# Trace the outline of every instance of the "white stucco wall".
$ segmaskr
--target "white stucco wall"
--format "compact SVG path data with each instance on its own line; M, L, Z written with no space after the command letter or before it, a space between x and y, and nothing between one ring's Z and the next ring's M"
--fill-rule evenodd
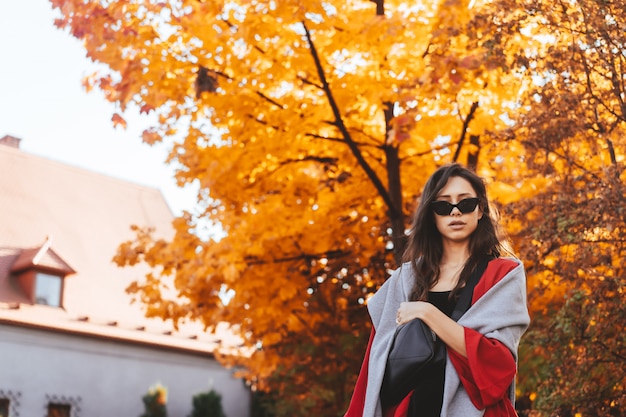
M46 405L51 397L76 403L72 417L139 417L145 409L141 399L154 384L159 383L168 389L167 405L168 417L187 417L191 412L193 395L213 389L222 395L222 403L227 417L250 417L250 393L242 381L231 376L231 372L209 357L86 337L36 329L0 324L0 392L18 399L13 404L11 417L46 417Z

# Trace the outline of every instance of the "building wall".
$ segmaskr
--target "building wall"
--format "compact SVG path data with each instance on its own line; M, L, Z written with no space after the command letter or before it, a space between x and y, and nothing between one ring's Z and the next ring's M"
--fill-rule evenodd
M168 417L186 417L191 413L193 395L213 389L222 395L222 403L227 417L250 417L250 393L241 380L232 377L231 372L206 355L187 353L114 341L31 328L0 324L0 394L15 399L9 417L45 417L47 403L51 401L73 403L72 417L139 417L144 411L142 398L153 384L159 383L167 388L167 405Z

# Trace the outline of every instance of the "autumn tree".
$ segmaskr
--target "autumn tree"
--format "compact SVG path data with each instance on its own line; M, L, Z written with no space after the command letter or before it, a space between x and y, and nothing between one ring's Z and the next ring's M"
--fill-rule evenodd
M520 77L534 80L519 98L521 113L511 129L495 133L496 142L503 143L511 141L522 144L520 182L529 176L543 176L543 187L537 195L506 205L505 218L511 219L508 228L527 267L533 323L522 347L521 388L535 398L534 409L541 415L568 416L617 416L626 413L626 340L624 333L626 310L623 303L625 283L626 175L624 171L624 151L626 147L626 24L626 9L617 1L519 2L506 0L497 4L485 17L502 22L503 37L487 35L488 41L508 50L513 70ZM525 36L524 48L515 48L508 40L517 36Z
M554 43L539 35L560 35L544 14L559 22L558 7L541 10L533 3L462 1L429 2L373 1L214 1L184 0L167 2L51 0L62 14L57 24L83 40L89 57L106 67L86 80L87 88L98 87L120 108L113 121L124 124L123 113L134 109L156 115L157 124L143 133L144 142L166 141L172 145L170 161L179 164L178 182L200 184L197 211L188 211L175 220L176 236L170 241L154 240L148 230L137 229L137 240L121 245L116 261L122 266L145 261L155 272L128 287L146 306L148 315L174 320L200 320L212 331L219 322L230 323L252 355L223 355L224 363L244 366L244 376L256 389L277 391L283 399L275 415L341 415L350 395L369 331L365 302L399 261L408 220L425 180L438 165L455 160L467 163L488 179L491 196L505 208L518 250L529 260L534 309L541 314L535 335L556 338L526 347L539 357L550 357L571 332L546 334L553 319L541 300L560 312L556 322L566 324L580 294L592 294L593 283L622 276L620 270L602 263L615 246L603 233L619 235L620 223L605 222L593 203L610 184L615 196L621 195L620 127L618 95L596 71L596 46L574 53L579 28L568 31ZM554 402L550 389L559 385L544 371L561 363L544 361L530 366L540 391L527 382L525 388ZM552 303L570 288L578 288L570 303ZM567 51L588 61L568 70ZM207 230L216 223L226 232L222 239L212 238ZM602 141L594 130L598 121L604 123ZM607 164L608 144L613 143L614 160ZM169 284L178 291L172 298L163 290ZM622 61L607 45L607 56ZM572 259L585 260L576 270ZM593 101L596 114L584 104Z

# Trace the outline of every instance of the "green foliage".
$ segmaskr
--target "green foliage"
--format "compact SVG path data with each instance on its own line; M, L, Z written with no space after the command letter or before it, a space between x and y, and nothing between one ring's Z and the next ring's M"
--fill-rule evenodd
M225 417L222 405L222 399L221 395L213 390L195 395L192 400L193 408L192 412L188 417Z
M255 391L252 396L251 413L252 417L276 417L274 412L276 403L280 402L280 400L276 394L277 393L271 392Z
M546 415L565 414L600 417L621 416L626 404L626 392L623 388L624 378L626 374L626 337L616 324L626 321L626 309L617 291L618 285L617 280L605 279L603 283L592 292L581 290L573 290L566 295L566 300L559 312L552 318L541 320L528 334L526 342L537 354L536 358L540 358L540 365L533 368L541 370L536 379L537 398L534 407ZM548 356L551 360L545 360Z
M167 417L167 411L166 407L167 397L167 393L166 388L158 384L149 389L148 393L143 396L142 399L145 408L144 413L139 417Z

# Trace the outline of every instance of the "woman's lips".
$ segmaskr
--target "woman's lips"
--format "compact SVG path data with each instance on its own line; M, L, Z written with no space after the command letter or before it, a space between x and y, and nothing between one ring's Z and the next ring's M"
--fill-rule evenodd
M449 223L449 227L453 229L460 229L464 227L465 225L465 223L460 221L454 221Z

